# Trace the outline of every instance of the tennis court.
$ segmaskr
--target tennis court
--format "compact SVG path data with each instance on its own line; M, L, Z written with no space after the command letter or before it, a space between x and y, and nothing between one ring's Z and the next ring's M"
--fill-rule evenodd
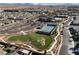
M55 27L55 25L50 24L46 24L48 25L43 26L41 30L39 31L46 33L51 33Z

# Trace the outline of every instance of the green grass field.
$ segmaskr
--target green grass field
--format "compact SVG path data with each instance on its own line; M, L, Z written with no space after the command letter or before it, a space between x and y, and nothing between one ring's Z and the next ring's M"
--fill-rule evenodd
M8 40L11 41L19 41L23 42L30 41L32 42L32 46L38 49L40 49L44 50L48 49L48 48L53 41L51 36L47 35L40 34L36 33L30 33L32 34L25 35L13 36L9 37ZM41 42L38 42L43 38L44 38L45 44L46 45L42 45Z

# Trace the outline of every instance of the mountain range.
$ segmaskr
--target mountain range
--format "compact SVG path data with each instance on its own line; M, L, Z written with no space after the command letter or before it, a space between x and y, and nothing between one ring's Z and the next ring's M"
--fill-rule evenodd
M62 7L75 6L79 6L79 3L0 3L0 6L49 6L54 7L59 6L57 7Z

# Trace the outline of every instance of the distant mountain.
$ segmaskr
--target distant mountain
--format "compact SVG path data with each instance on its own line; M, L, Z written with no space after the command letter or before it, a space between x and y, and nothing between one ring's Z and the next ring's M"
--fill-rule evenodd
M0 3L0 6L44 6L57 7L70 7L75 6L76 7L77 6L78 8L79 4L79 3Z
M31 6L35 4L29 3L0 3L0 6Z

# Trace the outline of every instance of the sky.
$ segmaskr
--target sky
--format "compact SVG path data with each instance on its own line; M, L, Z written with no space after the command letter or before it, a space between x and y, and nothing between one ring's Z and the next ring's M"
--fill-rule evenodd
M0 0L0 3L36 3L34 4L41 3L79 3L79 1L77 0Z

